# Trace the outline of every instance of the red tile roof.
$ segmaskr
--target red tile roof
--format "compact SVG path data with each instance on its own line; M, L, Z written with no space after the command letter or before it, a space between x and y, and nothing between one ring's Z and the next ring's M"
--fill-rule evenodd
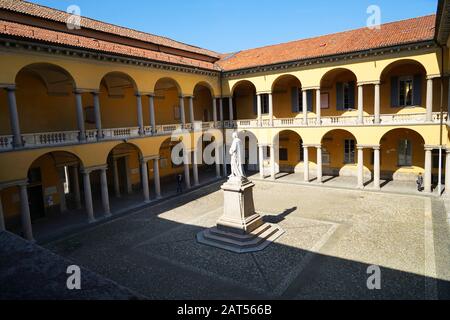
M109 53L123 55L136 58L142 58L164 62L217 71L219 69L212 63L193 59L156 51L100 40L46 29L0 20L0 35L7 35L20 38L36 40L40 42L44 42L66 46L93 50L105 53Z
M372 30L365 28L312 38L259 48L241 51L221 59L217 64L225 71L235 70L292 61L314 58L360 51L371 49L386 47L429 40L433 40L435 33L435 15L420 17L381 25L381 29L376 29Z
M90 29L159 45L208 56L219 60L215 63L198 60L177 55L148 49L138 48L134 46L96 39L76 34L46 29L14 22L0 20L0 35L6 35L67 46L93 50L107 53L124 55L134 57L201 68L211 70L220 70L229 71L286 62L315 58L361 51L423 41L432 40L435 34L435 15L420 17L381 25L381 28L372 30L365 28L280 44L242 51L231 54L222 54L177 42L173 40L109 24L83 17L81 21L82 28ZM18 0L0 0L0 10L7 10L44 19L65 23L70 15L61 11Z
M84 17L81 17L81 27L125 37L164 46L217 58L219 58L219 54L210 50L203 49L198 47L185 44L168 38L154 35L110 24ZM33 16L58 22L66 23L71 14L58 10L20 0L0 0L0 9L8 10L19 13Z

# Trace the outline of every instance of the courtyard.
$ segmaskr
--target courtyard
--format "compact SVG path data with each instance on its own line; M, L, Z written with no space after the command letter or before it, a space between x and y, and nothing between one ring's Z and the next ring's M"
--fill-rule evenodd
M264 215L266 221L279 224L286 233L263 251L246 254L236 254L196 243L196 233L214 225L222 213L223 197L219 182L178 197L92 227L64 239L46 244L46 248L129 289L141 296L151 299L445 299L450 297L450 242L446 210L442 201L432 197L315 187L296 184L256 181L254 195L256 210ZM367 283L369 276L367 270L372 264L381 268L381 290L368 290Z

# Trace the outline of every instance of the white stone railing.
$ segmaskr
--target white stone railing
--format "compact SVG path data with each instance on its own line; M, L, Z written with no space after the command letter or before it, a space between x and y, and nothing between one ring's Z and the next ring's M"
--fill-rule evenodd
M333 116L321 117L320 125L315 118L307 118L307 125L304 124L303 118L282 118L274 119L272 125L270 119L264 119L260 121L253 119L239 120L233 121L234 126L241 129L249 128L262 127L300 127L305 126L312 127L321 125L322 126L355 126L362 125L366 126L375 124L375 116L372 115L363 117L363 124L359 123L358 116ZM384 114L380 116L380 124L384 125L393 124L417 124L426 123L426 113L421 113L419 114ZM436 124L440 124L440 113L437 112L432 114L432 123ZM448 114L444 113L443 123L447 123L448 119ZM224 122L225 128L229 128L234 127L226 124L229 122Z
M312 127L320 125L324 126L367 126L374 125L375 119L373 115L363 117L364 124L360 124L357 116L340 116L322 117L319 125L316 118L308 118L307 125L304 124L303 118L279 118L272 121L265 119L259 121L255 119L249 119L230 121L216 122L199 122L194 124L194 130L207 130L213 128L237 128L241 129L263 127L276 127L280 128L289 127ZM22 135L23 147L28 148L67 144L75 144L79 143L79 131L65 131L63 132L48 132ZM426 113L421 113L417 114L381 114L380 119L380 125L403 124L419 124L426 123ZM110 140L128 138L136 138L141 136L138 127L128 127L122 128L102 129L103 139ZM154 128L150 126L144 127L144 136L151 136L170 135L173 131L180 130L184 127L187 130L192 130L192 124L188 123L186 125L176 124L159 125ZM0 136L0 151L6 151L14 149L12 135ZM86 142L94 142L98 141L98 134L96 129L86 130ZM432 123L436 124L440 123L441 114L437 112L432 114ZM448 124L448 114L444 112L444 117L443 122Z
M0 136L0 150L4 150L4 151L8 150L12 150L13 148L13 136L11 135L7 135L9 136Z
M31 134L23 134L22 139L25 147L47 146L52 145L69 144L78 142L79 136L79 131L66 131L62 132L50 132Z
M104 129L102 131L104 140L105 139L127 138L129 137L138 137L139 135L139 128L137 127L130 127L126 128L122 128Z

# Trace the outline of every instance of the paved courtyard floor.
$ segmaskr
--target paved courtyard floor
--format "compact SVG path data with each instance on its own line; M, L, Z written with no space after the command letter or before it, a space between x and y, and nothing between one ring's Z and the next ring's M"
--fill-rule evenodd
M47 244L47 248L150 299L392 299L450 299L450 236L446 213L443 203L435 198L411 195L402 195L327 188L317 188L293 184L256 181L254 196L257 210L265 215L267 221L278 224L287 232L264 251L240 255L198 244L195 239L196 233L214 225L221 214L223 201L219 183L100 225L60 241ZM368 269L372 264L381 268L381 290L367 289Z

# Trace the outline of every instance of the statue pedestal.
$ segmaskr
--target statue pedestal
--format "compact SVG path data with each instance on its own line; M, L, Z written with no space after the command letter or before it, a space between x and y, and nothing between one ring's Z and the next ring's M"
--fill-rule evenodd
M202 231L197 236L198 242L230 251L238 253L245 253L259 251L264 249L285 232L277 225L264 222L260 214L255 212L253 197L253 189L255 185L246 178L232 177L221 187L224 193L224 212L222 216L218 221L216 227Z

